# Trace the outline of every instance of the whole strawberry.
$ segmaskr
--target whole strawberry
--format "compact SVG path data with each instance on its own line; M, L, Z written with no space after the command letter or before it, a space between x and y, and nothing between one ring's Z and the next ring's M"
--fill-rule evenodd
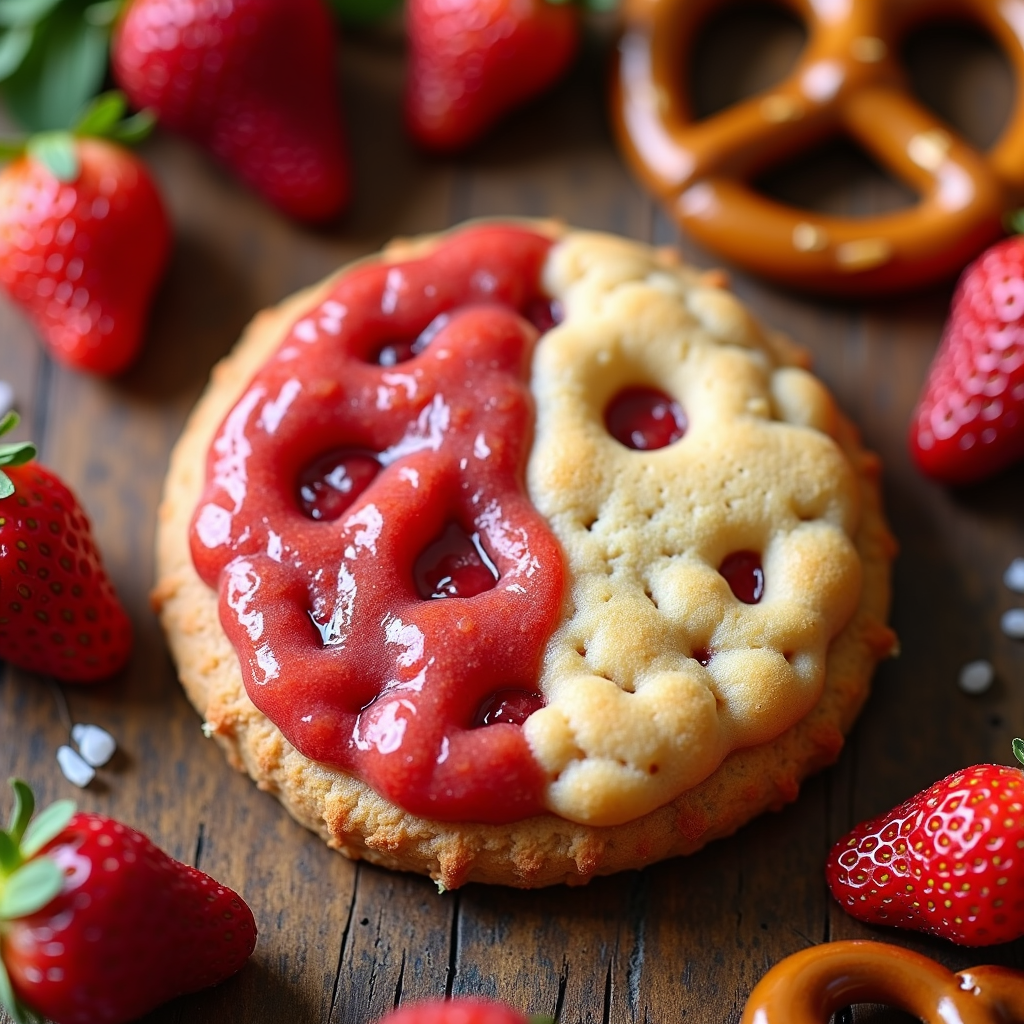
M143 339L150 302L166 263L170 246L170 226L162 201L144 164L118 141L82 136L98 129L133 141L140 127L123 122L124 132L119 127L124 98L102 96L77 129L78 134L50 133L30 139L26 152L0 172L0 284L25 311L53 357L75 368L103 375L118 374L134 360Z
M212 3L207 0L133 0L116 26L111 52L113 75L135 106L153 109L161 123L203 145L250 186L289 215L305 221L321 221L335 216L349 202L350 174L339 105L335 61L336 38L332 19L323 0L234 0L230 3Z
M170 858L138 831L98 814L76 814L71 801L56 802L29 825L34 802L28 786L14 779L16 803L9 830L0 834L0 1001L20 1024L39 1014L59 1024L88 1021L92 1024L117 1024L138 1018L172 997L214 985L238 971L255 948L256 926L250 910L239 896L204 873Z
M901 927L934 934L967 947L1007 942L1024 934L1024 774L1020 769L984 763L958 771L884 815L860 825L832 848L825 871L830 891L850 915L869 923ZM1013 742L1015 756L1024 761L1024 743L1018 739Z
M404 1006L382 1017L378 1024L552 1024L551 1017L532 1017L528 1019L525 1015L499 1002L476 998L455 998L446 1000L436 999Z
M914 459L924 472L940 481L956 484L973 482L993 474L1024 455L1024 237L1014 236L991 247L966 269L958 285L944 333L911 422L909 444Z
M0 658L24 668L71 682L92 682L114 673L124 665L130 655L132 636L131 624L117 598L91 536L89 522L72 492L50 471L33 460L36 451L30 443L0 443ZM0 436L17 425L18 416L10 412L0 420Z
M548 0L408 0L407 25L410 53L405 102L406 121L412 136L424 147L438 151L456 151L479 139L501 116L543 92L563 74L575 55L579 39L578 12L571 3L555 3Z

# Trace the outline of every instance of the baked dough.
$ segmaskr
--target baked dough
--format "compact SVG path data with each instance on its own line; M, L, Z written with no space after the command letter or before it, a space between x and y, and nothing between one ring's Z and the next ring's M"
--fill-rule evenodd
M186 691L231 762L280 799L294 817L350 857L429 874L448 889L473 880L528 887L578 881L696 850L762 811L795 799L802 778L835 759L865 697L875 663L896 648L888 626L889 570L895 547L880 510L879 466L790 341L763 330L715 279L680 265L673 253L613 237L532 223L556 239L545 267L544 286L566 315L536 348L531 383L537 405L536 435L527 471L528 492L564 549L570 582L560 624L547 645L539 686L548 703L524 723L525 736L549 779L545 800L552 813L504 825L435 822L409 815L354 777L307 759L249 702L236 655L220 626L216 595L197 576L189 551L189 525L203 488L207 451L218 428L253 376L305 312L327 298L334 277L257 316L232 354L220 363L173 453L159 520L155 601ZM647 380L680 398L691 419L684 443L642 453L621 447L603 428L603 410L618 388ZM748 606L735 599L716 568L730 551L762 551L766 583L762 601ZM381 259L406 260L437 244L429 239L390 245Z

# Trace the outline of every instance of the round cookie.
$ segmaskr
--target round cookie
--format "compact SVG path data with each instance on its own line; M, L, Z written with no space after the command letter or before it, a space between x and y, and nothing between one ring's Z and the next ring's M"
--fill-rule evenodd
M533 222L520 226L553 240L543 264L542 286L564 315L535 347L530 382L538 414L525 477L530 497L562 547L568 582L536 682L546 704L526 719L522 732L543 775L543 813L500 824L440 821L406 812L355 776L304 756L248 698L238 655L221 626L217 595L193 567L188 531L206 487L207 452L256 374L336 291L339 275L257 316L232 354L218 365L173 454L158 526L156 603L186 692L232 763L278 797L294 817L350 857L428 874L449 889L473 880L529 887L578 881L693 851L758 814L795 798L802 778L834 760L869 688L875 662L893 652L896 639L885 624L894 544L880 512L878 459L866 452L822 385L803 368L804 355L782 337L762 331L731 295L665 252L626 240ZM651 383L680 400L689 420L683 442L654 451L630 451L605 430L604 410L622 387ZM766 581L762 600L738 601L717 569L732 552L760 551ZM392 244L380 258L389 266L430 255L460 235Z

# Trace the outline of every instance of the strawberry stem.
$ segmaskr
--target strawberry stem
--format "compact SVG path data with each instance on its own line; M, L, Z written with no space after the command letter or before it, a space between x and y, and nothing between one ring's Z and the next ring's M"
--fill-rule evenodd
M36 447L30 442L0 443L0 499L8 497L14 493L14 486L8 475L2 471L5 466L13 467L22 465L32 460L36 455ZM16 412L10 411L0 419L0 436L15 428L21 419Z

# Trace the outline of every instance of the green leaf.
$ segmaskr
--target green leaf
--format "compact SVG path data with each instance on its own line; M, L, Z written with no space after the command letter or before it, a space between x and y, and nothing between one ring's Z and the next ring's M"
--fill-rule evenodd
M89 24L99 27L108 27L113 24L125 3L125 0L101 0L101 2L94 3L85 9L84 18Z
M26 863L7 879L0 894L0 920L11 920L30 915L44 908L60 892L63 882L63 872L54 860L48 857L41 857Z
M36 1024L40 1019L36 1014L30 1011L16 999L10 979L2 960L0 958L0 1006L6 1010L16 1024Z
M100 91L106 70L110 30L89 23L84 17L83 9L61 4L37 29L29 52L16 71L0 85L10 112L23 127L32 132L70 130L91 98Z
M1020 209L1006 213L1003 220L1005 229L1010 233L1015 234L1019 234L1024 233L1024 210Z
M1015 757L1022 764L1024 764L1024 740L1017 738L1013 738L1011 746Z
M22 856L27 859L35 854L62 832L76 811L76 803L71 800L59 800L50 805L33 820L25 833L21 843Z
M75 135L105 137L121 121L127 109L127 102L123 93L118 90L110 90L99 95L90 102L74 127Z
M36 446L30 442L15 442L8 444L0 444L0 466L14 466L23 465L35 457L36 453Z
M31 27L40 21L56 7L62 0L0 0L0 25L9 26L22 26Z
M0 499L7 498L14 494L15 490L14 486L9 477L0 470Z
M80 171L80 164L75 146L74 137L66 131L43 132L31 137L27 145L27 151L30 156L47 167L58 180L64 182L73 182L78 178Z
M0 419L0 435L7 433L15 427L20 421L20 416L15 410L8 410Z
M35 808L35 799L32 790L23 780L13 778L8 781L14 792L14 801L8 831L15 844L20 844L25 833Z
M111 138L126 145L133 145L141 141L150 134L157 121L156 115L147 108L126 119L113 129L110 134Z
M0 877L11 874L20 866L22 860L17 844L7 832L0 830Z
M0 81L7 78L16 71L25 58L31 46L33 35L32 29L23 27L12 27L5 31L0 38Z

